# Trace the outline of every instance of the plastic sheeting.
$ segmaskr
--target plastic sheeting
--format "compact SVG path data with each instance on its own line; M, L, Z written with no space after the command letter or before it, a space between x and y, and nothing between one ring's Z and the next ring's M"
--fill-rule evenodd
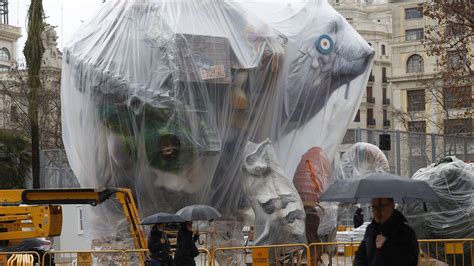
M241 190L239 171L243 148L248 141L259 142L267 138L272 139L284 171L292 176L303 153L311 147L320 146L332 158L359 104L371 69L373 50L325 0L311 0L288 4L282 1L266 3L248 1L242 2L218 0L138 0L134 1L107 1L94 17L82 26L64 50L61 87L63 138L70 165L83 187L131 187L137 197L140 213L145 216L158 211L173 212L186 205L199 203L212 205L228 216L238 216L239 209L249 206ZM115 207L108 204L97 207L99 215L92 222L107 236L119 227Z
M413 175L412 179L422 180L428 183L439 196L439 201L434 203L426 203L426 212L422 203L409 204L403 207L403 211L409 222L415 231L419 239L450 239L473 238L474 236L474 174L470 165L454 157L448 157L448 162L438 164L432 164L425 168L420 169ZM470 254L470 244L465 246L466 256ZM469 262L464 265L471 265ZM458 262L463 261L458 258ZM441 252L438 254L445 254Z
M350 149L345 152L342 157L339 165L336 169L336 178L340 179L356 177L361 177L368 174L375 172L383 171L388 172L389 170L389 164L387 159L384 153L376 146L370 143L358 142L351 146Z
M304 154L303 155L293 178L293 182L304 203L307 202L310 206L314 206L314 202L318 202L322 192L325 191L330 182L332 175L332 168L331 161L325 152L320 147L313 147Z
M322 192L326 190L332 179L332 166L331 161L326 153L319 147L313 147L306 152L301 158L294 176L293 182L304 204L306 216L306 235L309 243L318 242L322 239L324 239L336 228L337 222L337 205L325 202L318 204Z

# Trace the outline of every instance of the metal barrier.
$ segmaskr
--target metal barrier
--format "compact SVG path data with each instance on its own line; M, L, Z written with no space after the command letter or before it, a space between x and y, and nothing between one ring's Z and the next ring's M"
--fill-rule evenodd
M263 265L280 265L284 266L289 265L306 265L310 259L307 245L301 244L290 244L286 245L273 245L259 246L237 247L216 248L211 255L212 261L212 265L217 265L221 266L228 265L252 265L256 266Z
M464 266L469 266L473 265L474 251L474 239L471 238L467 239L440 239L418 240L419 244L419 261L418 265L423 266L445 266L449 265ZM342 265L347 266L352 265L356 252L359 248L360 242L335 242L331 243L313 243L307 246L310 253L310 262L308 265L316 266L323 265Z
M331 243L313 243L309 245L299 244L256 246L218 248L214 250L199 248L199 255L196 259L198 266L251 265L257 266L276 265L288 266L299 265L309 265L313 266L326 265L338 265L351 266L360 244L359 242L333 242ZM100 265L119 266L140 265L139 253L149 251L145 249L125 250L69 251L49 251L41 255L36 252L0 252L0 265L13 266L49 266L53 265L84 266ZM474 238L466 239L440 239L418 240L420 252L418 266L445 266L449 265L462 266L474 265Z
M133 265L140 265L140 253L145 254L149 254L149 250L147 249L131 249L129 250L124 250L122 254L122 264L120 264L124 266Z
M0 265L13 266L34 266L36 262L40 262L40 257L39 253L35 252L0 252Z
M434 265L445 265L468 266L474 265L473 257L474 259L474 238L470 238L466 239L441 239L419 240L420 252L419 265L425 265L429 266Z
M357 251L361 242L332 242L328 243L313 243L307 246L310 253L310 257L311 259L309 265L315 266L320 265L352 265L356 251Z
M209 250L208 249L200 248L199 251L199 256L197 257L198 261L196 264L196 266L207 266L212 265L211 254Z
M110 265L108 266L117 265L124 265L124 251L120 250L99 250L89 251L83 250L81 251L50 251L46 252L43 256L42 262L42 266L58 265L79 266L89 266Z

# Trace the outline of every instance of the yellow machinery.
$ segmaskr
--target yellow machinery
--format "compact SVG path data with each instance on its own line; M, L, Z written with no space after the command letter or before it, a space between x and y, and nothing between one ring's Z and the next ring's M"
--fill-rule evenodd
M120 188L115 188L99 190L93 189L82 189L53 189L13 190L0 190L0 242L5 240L12 241L38 237L45 237L60 236L62 227L62 210L60 204L89 204L95 206L114 196L122 206L124 214L128 220L134 243L136 249L147 249L147 243L144 233L139 224L140 219L132 193L130 189ZM140 252L140 259L143 266L146 258L146 254Z

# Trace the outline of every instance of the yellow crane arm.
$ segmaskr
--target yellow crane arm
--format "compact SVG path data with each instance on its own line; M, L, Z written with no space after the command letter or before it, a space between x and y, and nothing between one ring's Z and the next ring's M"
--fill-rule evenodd
M43 189L9 190L0 190L0 228L7 228L7 232L0 232L0 240L22 239L27 238L43 236L57 236L61 234L62 220L62 212L60 206L53 204L89 204L95 206L114 196L121 205L124 213L129 223L134 243L136 249L147 249L147 244L145 235L140 225L140 219L133 195L130 189L122 188L95 189L81 188L72 188L68 189ZM140 252L140 258L143 266L147 254ZM25 224L29 224L33 230L22 230L25 226ZM20 206L22 205L31 205L29 206Z

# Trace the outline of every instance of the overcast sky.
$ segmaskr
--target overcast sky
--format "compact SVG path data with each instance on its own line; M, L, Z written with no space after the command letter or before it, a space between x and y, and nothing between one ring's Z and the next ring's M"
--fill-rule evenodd
M46 17L46 22L54 26L57 26L56 30L59 38L58 41L58 47L62 50L63 45L65 45L72 39L74 34L79 28L82 22L80 21L86 21L89 17L93 16L102 4L102 0L43 0L43 5ZM24 58L22 52L26 38L26 31L25 27L26 23L26 14L29 6L30 0L9 0L9 24L23 28L22 29L22 38L17 42L18 59L21 60Z

